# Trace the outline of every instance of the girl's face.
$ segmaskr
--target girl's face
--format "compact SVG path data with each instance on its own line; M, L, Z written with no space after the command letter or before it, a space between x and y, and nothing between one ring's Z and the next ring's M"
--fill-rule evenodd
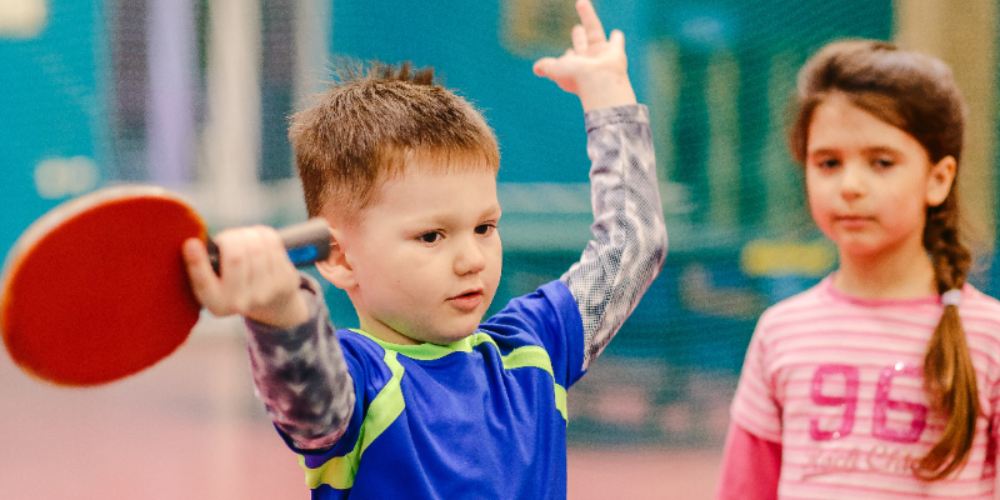
M833 95L815 109L808 133L805 168L808 197L813 217L820 229L836 243L842 257L880 257L921 246L927 206L937 206L947 198L955 174L956 162L950 155L932 166L924 147L910 135L852 104L842 95Z

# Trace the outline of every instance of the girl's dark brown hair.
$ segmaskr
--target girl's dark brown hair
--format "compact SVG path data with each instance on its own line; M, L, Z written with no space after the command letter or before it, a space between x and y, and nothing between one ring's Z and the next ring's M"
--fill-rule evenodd
M800 163L805 163L809 129L815 109L833 94L844 96L854 105L915 138L924 147L933 165L949 156L960 162L963 145L965 105L949 66L934 57L899 49L890 43L864 40L832 42L814 55L798 73L796 113L788 135L792 153ZM930 481L942 479L963 467L969 456L980 411L976 377L957 306L947 305L929 343L924 363L925 391L932 406L947 418L943 436L920 461L915 471L919 478ZM932 260L939 293L962 288L972 261L970 252L959 239L959 211L956 186L954 182L950 193L941 205L927 208L923 244Z

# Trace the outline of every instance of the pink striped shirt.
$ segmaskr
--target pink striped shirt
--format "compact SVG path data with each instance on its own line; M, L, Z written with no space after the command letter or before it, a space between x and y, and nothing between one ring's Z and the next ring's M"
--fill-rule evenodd
M782 455L778 499L992 499L995 484L996 436L1000 374L1000 302L967 285L964 289L960 311L976 372L981 408L969 461L959 474L930 484L914 477L912 467L933 445L942 433L944 418L929 409L923 390L922 367L927 344L943 310L938 296L908 300L860 300L836 291L829 276L815 287L770 308L762 315L750 344L732 408L733 422L758 438L781 443Z

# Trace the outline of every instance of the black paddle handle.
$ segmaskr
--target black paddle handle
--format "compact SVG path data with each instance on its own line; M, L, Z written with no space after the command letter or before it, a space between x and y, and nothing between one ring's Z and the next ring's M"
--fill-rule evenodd
M291 261L297 267L304 267L319 261L325 260L329 257L330 249L330 233L325 219L319 217L277 230L279 235ZM210 261L216 274L220 276L220 260L218 247L211 238L207 238L206 245Z

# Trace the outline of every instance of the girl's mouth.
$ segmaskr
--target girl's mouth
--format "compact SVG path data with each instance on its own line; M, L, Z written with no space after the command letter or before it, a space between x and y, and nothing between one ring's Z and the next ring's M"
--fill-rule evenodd
M845 215L843 216L836 216L834 221L846 229L859 229L875 221L873 217L854 215Z

